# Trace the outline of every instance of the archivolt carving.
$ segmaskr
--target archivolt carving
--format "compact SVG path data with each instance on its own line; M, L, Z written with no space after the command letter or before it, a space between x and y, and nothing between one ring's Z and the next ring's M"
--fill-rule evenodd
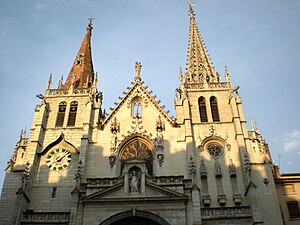
M133 158L137 158L147 160L152 160L153 158L152 148L153 148L150 143L147 142L147 141L140 137L135 137L124 144L121 148L119 155L119 159L123 161L124 160L130 159Z

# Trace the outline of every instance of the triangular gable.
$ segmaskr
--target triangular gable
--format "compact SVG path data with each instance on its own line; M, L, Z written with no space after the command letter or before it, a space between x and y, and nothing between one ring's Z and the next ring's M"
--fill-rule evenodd
M131 201L129 202L136 201L163 201L167 202L172 201L182 201L184 202L188 200L188 197L185 195L176 191L162 187L150 182L146 181L145 194L135 194L133 195L124 193L124 182L116 184L111 187L92 194L88 196L83 197L81 200L86 203L105 202L124 202Z
M128 92L123 92L124 96L125 97L119 97L120 101L119 103L115 103L116 107L114 108L110 108L111 110L111 112L102 123L102 128L106 126L113 117L115 115L122 105L124 105L127 100L129 99L132 94L136 89L140 89L142 92L145 95L149 102L151 102L165 119L173 126L177 125L176 124L175 119L169 117L168 112L169 114L169 111L165 111L163 106L160 105L160 101L157 101L155 100L156 96L151 96L152 91L148 91L147 88L149 86L143 86L141 85L145 82L141 82L138 80L134 82L132 82L132 86L130 89L128 86Z

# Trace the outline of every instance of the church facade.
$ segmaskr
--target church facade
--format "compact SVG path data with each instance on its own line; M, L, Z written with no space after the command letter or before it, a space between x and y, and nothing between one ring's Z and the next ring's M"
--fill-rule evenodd
M239 87L231 84L229 71L225 68L225 80L221 82L221 77L212 64L199 33L192 7L190 5L189 14L190 24L187 67L179 72L179 83L174 101L176 116L172 118L142 80L142 63L135 62L135 75L132 82L108 114L102 108L102 92L97 89L97 77L94 73L92 60L91 47L92 23L88 24L85 36L66 81L60 80L58 87L53 88L51 76L44 95L38 95L42 102L36 106L29 138L22 133L7 167L0 203L0 225L22 224L99 225L146 224L151 225L202 225L225 224L240 225L257 224L278 225L283 224L273 173L273 167L268 146L263 140L258 128L251 124L251 130L247 129L241 98L238 93Z

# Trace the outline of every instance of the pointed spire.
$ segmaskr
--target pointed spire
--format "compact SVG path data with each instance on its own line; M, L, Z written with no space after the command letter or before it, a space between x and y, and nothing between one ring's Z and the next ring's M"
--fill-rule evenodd
M195 16L192 5L190 2L189 7L190 27L189 40L188 53L186 73L187 73L187 82L199 82L203 83L208 82L218 82L217 76L205 47L205 45L200 35L195 18Z
M65 89L69 89L71 86L72 80L75 73L76 75L76 79L73 85L73 88L83 88L90 87L93 81L94 77L94 73L92 60L91 47L92 26L92 22L93 18L89 18L89 23L86 29L86 34L73 64L67 79L64 85Z

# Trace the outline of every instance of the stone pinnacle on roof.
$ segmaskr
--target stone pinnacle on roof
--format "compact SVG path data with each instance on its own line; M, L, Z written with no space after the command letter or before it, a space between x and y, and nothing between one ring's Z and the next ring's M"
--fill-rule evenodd
M90 18L86 29L86 33L74 62L64 86L65 89L69 89L71 85L73 75L76 74L76 80L75 80L73 88L85 88L90 87L93 82L94 76L94 72L92 59L91 48L91 39L93 26L92 28L92 22L93 18Z

